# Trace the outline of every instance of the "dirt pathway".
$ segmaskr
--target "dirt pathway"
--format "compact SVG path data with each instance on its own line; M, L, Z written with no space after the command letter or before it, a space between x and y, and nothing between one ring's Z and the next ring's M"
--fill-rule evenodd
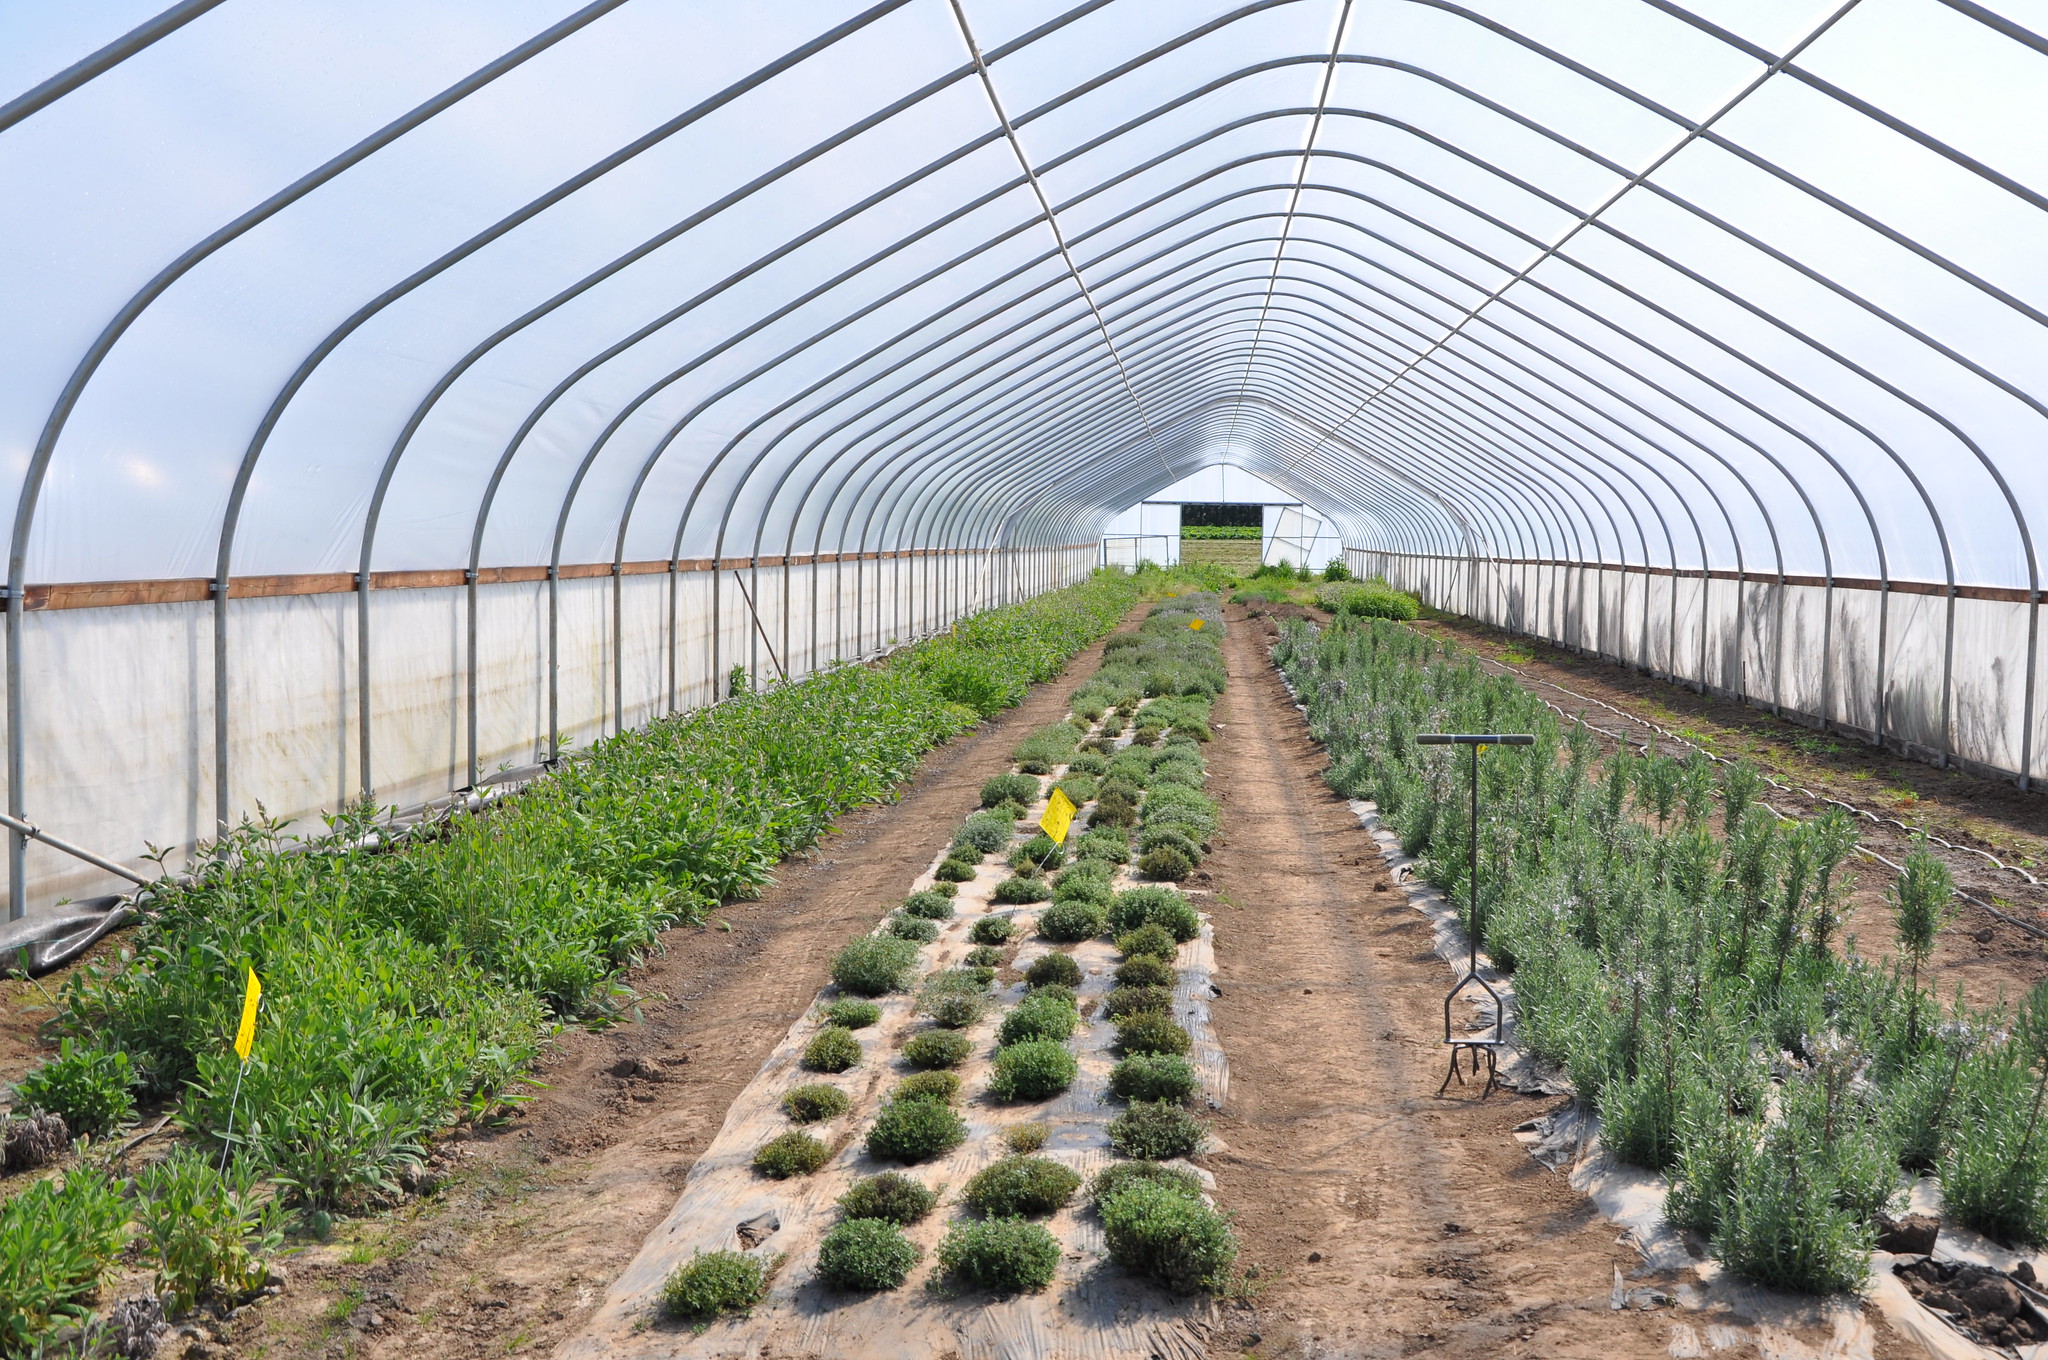
M1270 633L1235 609L1225 650L1231 686L1217 708L1211 787L1224 809L1218 848L1209 861L1219 969L1214 1021L1232 1066L1231 1104L1216 1126L1229 1151L1209 1157L1222 1203L1235 1212L1264 1287L1248 1308L1227 1309L1229 1330L1214 1354L1270 1357L1391 1356L1427 1351L1449 1356L1633 1357L1667 1353L1671 1316L1610 1310L1614 1271L1636 1272L1641 1261L1565 1182L1529 1157L1511 1130L1562 1102L1498 1093L1482 1102L1470 1088L1434 1095L1443 1074L1441 999L1449 980L1422 918L1393 886L1370 839L1320 777L1326 763L1265 656Z
M665 951L626 978L641 995L640 1022L562 1036L535 1074L545 1085L505 1129L475 1131L446 1140L445 1188L386 1217L341 1225L333 1242L300 1255L286 1296L244 1314L224 1338L238 1355L435 1359L544 1354L581 1322L672 1206L686 1172L720 1127L728 1107L823 984L837 949L893 908L960 819L978 804L978 787L1029 729L1063 717L1073 678L1099 665L1100 645L1080 653L1061 678L1036 688L1024 704L928 755L897 803L855 810L811 854L785 863L759 901L730 904L705 925L668 932Z

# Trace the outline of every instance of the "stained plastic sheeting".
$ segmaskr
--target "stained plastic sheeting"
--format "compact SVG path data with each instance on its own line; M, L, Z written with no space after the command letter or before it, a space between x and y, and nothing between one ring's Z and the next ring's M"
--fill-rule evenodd
M13 6L0 16L0 256L0 486L15 502L8 583L8 806L111 854L195 837L262 800L288 815L363 792L384 801L491 763L480 667L518 677L504 701L545 741L689 700L666 672L715 677L753 628L725 562L903 561L904 587L961 553L1030 549L1068 566L1109 515L1203 465L1234 463L1327 510L1345 544L1484 573L1596 577L1616 631L1662 609L1670 646L1723 657L1780 645L1758 627L1816 628L1852 594L1890 682L1936 696L1937 751L1961 748L1956 675L1996 673L1999 768L2034 774L2047 310L2048 42L2044 0L1578 0L1185 0L884 0L877 4L734 5L710 0L189 1L158 14L132 4ZM1887 730L1844 656L1811 702ZM1835 602L1737 610L1721 579ZM681 578L715 589L688 635L666 621Z

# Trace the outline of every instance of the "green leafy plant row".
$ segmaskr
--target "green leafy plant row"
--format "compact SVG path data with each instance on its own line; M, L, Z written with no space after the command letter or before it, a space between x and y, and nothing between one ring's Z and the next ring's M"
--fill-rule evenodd
M552 1025L617 1009L616 975L669 927L760 889L780 858L812 844L841 810L888 797L929 748L1021 698L1151 593L1178 579L1157 571L1101 571L1084 584L963 620L948 635L901 650L880 665L848 665L604 740L514 797L393 848L375 840L379 810L362 807L333 816L319 842L299 842L274 821L248 822L208 849L191 884L167 888L119 961L80 970L62 991L65 1056L23 1083L17 1104L62 1114L74 1132L105 1133L133 1116L133 1097L178 1097L181 1125L203 1146L220 1147L239 1064L229 1047L248 965L264 977L264 1007L233 1123L238 1169L232 1186L212 1187L220 1223L242 1225L253 1176L271 1182L282 1201L320 1209L370 1207L394 1197L436 1130L509 1099ZM132 1215L108 1228L85 1178L75 1193L20 1195L0 1209L0 1312L21 1335L5 1338L9 1354L81 1307ZM188 1212L176 1240L154 1227L166 1260L207 1256L195 1235L246 1240ZM248 1261L224 1246L179 1297L249 1275ZM160 1188L173 1202L201 1192L169 1179Z
M1620 1157L1671 1176L1668 1218L1707 1237L1721 1262L1762 1284L1815 1293L1861 1288L1876 1215L1898 1202L1911 1174L1938 1174L1950 1217L2015 1245L2048 1242L2048 990L2038 990L2013 1013L1983 1013L1940 998L1928 962L1953 898L1947 871L1921 846L1888 889L1896 933L1867 956L1860 941L1838 937L1856 828L1839 810L1788 823L1758 804L1761 781L1752 767L1621 751L1603 758L1583 723L1566 723L1511 679L1482 673L1473 659L1393 623L1344 615L1327 630L1290 622L1273 654L1332 756L1327 780L1343 796L1373 800L1428 877L1472 917L1467 865L1469 756L1413 741L1426 730L1533 732L1533 747L1490 749L1481 759L1480 933L1495 962L1512 970L1523 1045L1567 1071L1578 1099L1598 1105L1606 1146Z

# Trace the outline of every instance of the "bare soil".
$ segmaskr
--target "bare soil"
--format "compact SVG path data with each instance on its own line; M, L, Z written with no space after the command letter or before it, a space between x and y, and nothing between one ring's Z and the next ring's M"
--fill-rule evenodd
M1627 733L1632 742L1652 741L1667 754L1682 755L1687 748L1571 695L1600 701L1655 724L1724 757L1747 759L1773 778L1823 797L1836 799L1962 846L1973 846L2048 879L2048 798L2006 782L1935 768L1845 737L1824 735L1756 707L1691 691L1615 664L1586 658L1479 624L1440 616L1416 627L1454 640L1497 664L1504 657L1532 691L1574 713L1584 710L1589 724ZM1970 1004L1986 1007L2017 1000L2048 975L2048 942L2018 924L1967 904L1940 934L1932 965L1940 991L1961 987ZM2003 912L2048 932L2048 891L1965 851L1935 848L1961 888ZM1885 895L1894 875L1860 856L1849 867L1854 882L1842 931L1869 957L1886 957L1895 934ZM1862 843L1896 864L1912 848L1909 831L1859 819ZM1767 800L1789 814L1808 815L1819 806L1803 796L1766 790Z

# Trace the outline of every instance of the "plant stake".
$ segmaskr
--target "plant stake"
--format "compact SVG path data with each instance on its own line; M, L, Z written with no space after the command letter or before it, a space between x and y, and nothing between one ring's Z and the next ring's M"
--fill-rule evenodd
M1439 1089L1440 1096L1454 1078L1465 1083L1459 1068L1459 1053L1469 1051L1472 1076L1478 1076L1480 1059L1483 1053L1488 1077L1481 1099L1492 1092L1497 1084L1497 1050L1504 1042L1504 1009L1500 995L1478 972L1477 960L1481 931L1481 904L1479 882L1478 830L1479 818L1479 755L1490 745L1533 745L1532 734L1455 734L1433 733L1416 736L1417 745L1463 745L1471 750L1471 806L1468 880L1471 906L1468 934L1468 969L1447 994L1444 1001L1444 1041L1451 1051L1449 1070ZM1493 1033L1489 1039L1453 1038L1451 1014L1453 1000L1475 983L1493 1001Z
M247 970L244 1001L234 1045L239 1061L236 1081L231 1098L230 1110L225 1133L221 1169L224 1175L232 1142L233 1122L241 1084L252 1049L255 1025L262 989L260 982L251 965Z

